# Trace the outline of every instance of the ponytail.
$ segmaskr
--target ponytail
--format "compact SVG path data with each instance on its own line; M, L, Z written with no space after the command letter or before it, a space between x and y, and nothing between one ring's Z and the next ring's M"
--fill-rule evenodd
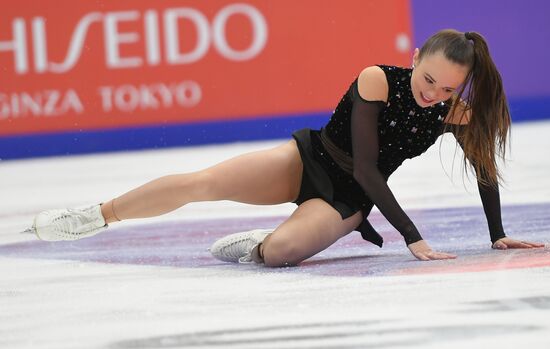
M471 68L463 86L453 101L450 112L452 116L458 110L462 111L461 120L468 112L472 112L467 127L459 127L452 124L445 127L452 128L463 148L465 166L469 160L476 173L479 181L486 185L496 186L502 178L497 166L497 160L500 156L504 160L511 121L510 114L500 75L490 55L487 43L481 35L475 32L462 33L455 30L442 30L431 37L420 50L420 59L425 55L440 52L450 61ZM462 97L466 90L466 97Z
M465 32L464 37L472 42L474 50L474 60L471 72L469 91L466 100L472 115L461 139L465 155L464 161L468 159L473 166L481 182L495 187L502 178L497 166L498 157L505 159L506 147L511 121L509 109L504 91L501 77L490 55L487 43L480 34L473 32Z

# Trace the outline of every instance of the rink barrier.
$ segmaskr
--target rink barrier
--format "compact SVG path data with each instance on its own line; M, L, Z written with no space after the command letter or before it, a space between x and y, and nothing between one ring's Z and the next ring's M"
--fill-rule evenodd
M73 155L80 154L121 151L216 144L245 141L253 141L290 138L293 131L306 127L315 129L324 126L330 117L330 111L301 114L297 114L281 116L276 115L251 119L237 119L230 121L217 121L156 125L144 127L133 127L110 129L88 130L80 132L66 132L24 135L0 137L0 160L6 160L35 157ZM514 99L509 100L514 123L521 122L548 119L550 115L550 97Z
M329 114L324 112L280 117L269 117L254 119L246 119L229 121L186 123L110 129L91 131L54 133L0 137L0 160L35 157L69 155L105 152L163 148L181 146L195 146L199 145L286 138L290 138L293 131L304 127L318 128L327 122Z

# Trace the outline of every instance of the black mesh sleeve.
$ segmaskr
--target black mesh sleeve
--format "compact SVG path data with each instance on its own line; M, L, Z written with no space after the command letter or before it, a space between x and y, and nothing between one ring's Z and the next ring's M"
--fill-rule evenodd
M478 180L477 183L480 196L487 221L492 243L506 236L503 228L501 216L501 207L499 189L498 185L492 186L488 184L484 184ZM458 143L463 150L463 144L454 132L453 132ZM476 177L479 178L480 174L476 172ZM460 129L466 126L459 126Z
M363 99L356 90L353 105L351 119L351 124L353 159L353 173L354 177L361 186L367 195L391 224L397 229L404 238L407 245L423 239L413 223L400 206L394 196L377 166L379 150L378 127L378 116L385 103L378 101L368 101Z
M502 224L500 199L498 186L493 186L485 185L479 182L478 183L478 187L489 229L491 241L493 243L502 238L506 237Z

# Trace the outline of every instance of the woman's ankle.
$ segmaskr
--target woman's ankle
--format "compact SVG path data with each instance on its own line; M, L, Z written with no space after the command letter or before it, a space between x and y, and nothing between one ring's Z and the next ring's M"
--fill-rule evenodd
M100 204L101 208L101 212L103 216L106 223L109 224L115 222L121 221L117 215L116 216L115 207L115 199L114 199L104 203Z
M255 263L262 264L264 263L264 260L262 250L262 243L260 243L253 248L251 252L251 258Z

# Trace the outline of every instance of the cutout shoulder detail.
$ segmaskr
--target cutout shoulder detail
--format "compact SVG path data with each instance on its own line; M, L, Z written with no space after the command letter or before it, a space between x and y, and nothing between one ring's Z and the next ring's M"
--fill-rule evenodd
M356 95L366 102L378 102L387 103L389 92L389 88L385 73L379 66L371 66L366 68L362 71L357 79L356 88Z
M362 102L368 104L372 104L379 105L381 109L387 105L387 102L382 100L368 100L363 98L359 92L358 87L358 82L357 79L353 85L353 91L352 89L353 95L353 100L359 99Z

